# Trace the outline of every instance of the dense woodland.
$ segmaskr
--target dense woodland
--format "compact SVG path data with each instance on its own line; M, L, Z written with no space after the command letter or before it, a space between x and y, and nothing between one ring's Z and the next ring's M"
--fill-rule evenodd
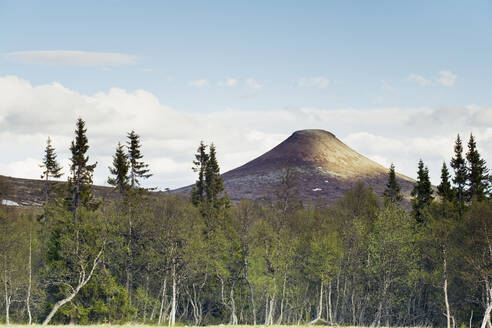
M78 119L71 148L71 166L67 184L53 183L62 173L49 139L42 162L45 185L45 202L42 208L22 208L0 205L0 243L1 321L8 323L72 323L76 324L136 322L163 325L327 323L331 325L392 326L429 325L438 326L491 327L489 316L492 305L491 267L492 261L492 205L488 170L476 147L476 141L472 135L465 147L458 135L449 168L443 163L441 182L436 190L430 183L428 170L421 160L418 164L418 179L412 194L411 207L401 198L393 165L389 171L387 188L382 199L360 182L332 207L302 203L297 197L295 169L281 172L281 183L271 194L271 200L260 202L246 200L232 204L224 193L215 147L200 143L194 164L197 180L190 197L168 194L160 196L141 185L151 185L151 172L144 160L139 136L133 131L127 135L127 142L117 145L108 180L118 197L113 202L94 199L91 189L94 164L89 159L89 147L84 120ZM10 185L0 181L0 199L8 199Z

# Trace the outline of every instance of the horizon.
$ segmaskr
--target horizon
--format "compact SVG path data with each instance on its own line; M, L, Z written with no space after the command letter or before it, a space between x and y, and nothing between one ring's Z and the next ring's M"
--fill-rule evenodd
M0 6L0 29L10 32L4 35L0 55L0 145L6 155L0 161L0 174L23 178L39 178L41 171L39 167L47 137L51 137L62 165L66 168L76 118L80 116L87 122L90 160L98 162L94 178L96 184L105 185L117 141L125 142L126 133L134 129L141 137L143 155L154 175L147 185L173 189L192 184L196 175L191 171L193 157L200 140L216 145L222 174L267 152L297 130L317 128L331 132L352 149L386 167L394 163L398 172L415 179L419 158L429 167L432 184L438 185L442 161L449 163L457 133L466 142L471 132L475 135L482 155L486 160L492 158L492 108L489 88L492 78L490 33L492 29L491 4L485 0L466 3L457 1L397 3L383 1L376 4L359 1L334 3L315 1L300 5L293 1L278 3L232 3L221 1L210 3L152 3L138 4L122 1L67 3L60 1L37 3L25 1L1 1Z

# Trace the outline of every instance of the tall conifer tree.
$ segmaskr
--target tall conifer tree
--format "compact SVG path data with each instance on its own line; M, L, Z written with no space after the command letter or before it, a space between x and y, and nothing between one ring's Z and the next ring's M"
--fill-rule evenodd
M197 150L195 157L193 170L198 173L198 178L191 192L192 203L197 206L206 204L208 207L218 209L228 206L229 203L227 195L222 195L224 191L223 179L220 175L220 170L216 156L216 149L213 143L209 146L209 153L207 154L206 150L207 146L202 141Z
M468 187L466 191L466 200L470 201L475 195L479 201L484 199L488 195L489 189L489 171L487 167L484 159L482 159L477 149L476 142L474 137L471 133L468 145L468 151L466 155L467 162L467 183Z
M388 181L386 187L386 188L383 194L387 203L388 202L390 204L394 204L398 203L402 200L402 196L400 192L400 186L396 180L395 165L392 163L389 170L388 177Z
M64 174L61 172L62 168L57 161L57 157L54 146L52 146L50 137L48 137L44 156L40 167L44 169L40 178L45 180L44 187L45 198L45 202L48 203L49 199L50 187L51 186L50 182L50 178L59 178Z
M225 198L220 196L224 191L223 179L220 175L220 169L216 157L216 150L214 144L212 143L209 148L208 162L206 167L205 176L205 194L208 202L212 204L216 209L224 205Z
M193 169L194 172L198 173L198 178L195 184L192 189L191 196L192 202L196 207L200 203L205 199L205 178L206 170L208 162L208 155L206 152L206 146L202 140L199 146L195 155L195 159L192 164L194 164Z
M463 148L461 139L458 133L454 148L454 156L451 160L450 164L454 171L454 179L453 177L455 200L458 210L459 217L462 218L463 213L465 206L465 190L467 179L467 172L465 160L463 156Z
M140 187L140 179L147 179L153 175L149 173L148 165L141 160L144 157L141 153L141 149L140 136L138 135L133 130L127 134L128 140L127 144L128 150L129 167L129 171L130 185L133 190Z
M424 214L424 209L428 207L431 203L433 199L433 193L432 186L430 181L428 168L424 166L422 159L421 158L418 164L417 178L417 182L414 187L411 193L413 197L412 202L412 206L415 218L418 223L422 223L425 221Z
M115 177L108 177L108 183L113 186L123 196L125 196L130 187L129 176L128 177L129 167L129 163L127 154L125 152L123 145L120 143L118 143L115 153L113 156L113 167L109 167L110 173Z
M444 161L442 166L441 173L441 181L439 185L437 187L437 192L443 201L445 200L449 202L453 202L454 199L454 195L452 187L450 181L450 175L447 166L445 162Z
M93 173L97 163L92 164L88 164L89 158L86 154L89 148L88 141L86 134L85 122L80 118L76 122L75 136L75 140L72 141L70 150L72 154L71 161L71 175L68 180L69 196L69 201L68 208L74 212L81 206L88 207L90 204L93 209L98 205L92 202L93 198L92 188L93 180Z

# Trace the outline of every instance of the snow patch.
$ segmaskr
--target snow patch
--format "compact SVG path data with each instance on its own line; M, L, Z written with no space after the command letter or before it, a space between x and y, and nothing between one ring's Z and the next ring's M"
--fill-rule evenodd
M16 202L9 200L3 199L1 203L2 205L9 206L18 206L20 205Z
M311 190L317 192L315 191L320 191L323 189L319 188L315 188Z

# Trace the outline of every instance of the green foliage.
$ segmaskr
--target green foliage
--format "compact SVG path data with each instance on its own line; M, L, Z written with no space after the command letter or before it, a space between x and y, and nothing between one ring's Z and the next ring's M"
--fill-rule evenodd
M113 167L109 167L110 174L115 177L109 177L107 181L110 185L114 186L117 191L124 197L130 189L129 166L129 162L128 157L124 150L123 146L119 143L118 143L115 154L113 156Z
M455 197L450 181L450 175L445 161L443 163L441 171L441 181L439 185L437 187L438 194L440 197L442 201L444 201L453 202Z
M88 164L89 158L86 154L89 148L88 141L86 134L85 122L80 118L76 122L75 139L71 144L70 149L72 155L70 159L71 163L70 170L71 175L68 179L68 186L69 196L67 200L67 208L74 212L81 206L88 208L95 208L98 204L93 201L92 185L93 181L93 173L97 163L92 164Z
M446 282L451 313L458 325L467 324L472 310L474 315L471 326L478 326L487 300L484 296L490 286L492 261L490 255L492 204L487 195L481 197L475 192L465 211L459 210L447 167L443 164L438 200L433 200L428 170L420 160L412 213L398 206L401 197L393 165L390 171L384 203L372 190L359 182L339 200L330 206L303 204L298 197L298 181L295 170L282 172L281 182L271 194L277 197L268 202L246 200L230 204L225 196L215 148L201 143L194 163L198 178L190 200L178 195L141 192L140 180L149 174L147 166L141 160L139 137L133 132L136 150L135 193L128 192L128 197L103 202L101 207L79 206L75 213L55 202L49 202L43 209L0 206L0 286L2 291L0 319L7 320L7 312L11 322L27 322L27 303L35 322L42 322L48 313L70 295L75 296L60 306L52 321L59 324L133 323L170 325L174 308L176 325L243 324L302 324L318 317L332 325L372 326L443 326L445 309L443 291ZM120 191L132 188L130 161L122 145L117 145L110 180ZM88 164L86 130L79 120L72 156L81 166ZM473 145L468 157L467 186L471 186L471 162L484 164ZM421 224L416 225L413 217L417 214ZM482 178L488 173L484 167Z
M395 204L399 203L402 199L402 194L401 196L400 189L401 189L396 179L395 167L394 164L391 164L388 175L388 181L386 187L386 188L383 194L387 203L391 204Z
M50 194L52 188L52 184L49 180L52 178L59 178L64 174L61 172L62 168L57 161L57 156L54 148L51 144L51 140L48 136L47 145L45 149L45 153L42 162L43 163L39 166L44 169L40 178L45 180L44 192L45 194L45 203L48 203Z
M223 180L220 174L220 170L216 156L216 150L214 144L210 145L208 155L206 151L207 146L202 141L199 146L193 162L194 165L193 170L198 173L198 178L191 192L191 200L194 205L201 208L202 214L205 216L214 216L229 206L229 201L227 195L224 195L224 189Z
M61 172L62 168L59 164L56 158L57 158L54 147L51 144L51 140L49 136L47 140L47 145L45 149L45 152L41 166L44 170L41 176L41 179L49 180L49 178L59 178L64 174Z
M127 140L129 166L130 184L132 189L141 188L140 181L141 183L141 179L149 179L152 175L148 168L148 164L142 161L143 156L141 153L141 149L140 136L138 135L133 130L127 134L128 142Z
M490 187L490 178L488 172L488 168L486 167L486 163L484 159L482 159L477 149L477 148L475 139L471 133L468 145L468 151L466 155L467 163L467 182L468 188L466 191L466 199L469 203L474 196L480 201L484 199L488 196Z
M422 160L420 160L418 165L417 178L417 182L414 187L411 193L412 197L413 197L412 202L413 213L417 223L423 223L425 220L424 210L429 207L433 199L433 192L432 187L429 176L429 171L427 167L424 167L424 164Z
M191 196L192 202L195 206L197 206L204 201L205 197L205 179L206 171L208 160L208 155L206 152L206 145L201 141L199 146L195 155L195 159L193 162L194 165L193 170L194 172L198 173L198 178L192 190Z
M467 179L467 172L465 159L463 156L463 148L460 136L458 135L455 143L454 150L454 156L451 160L450 164L454 171L454 175L453 182L455 184L454 191L456 198L455 200L461 217L462 217L465 207L465 194L465 190Z

